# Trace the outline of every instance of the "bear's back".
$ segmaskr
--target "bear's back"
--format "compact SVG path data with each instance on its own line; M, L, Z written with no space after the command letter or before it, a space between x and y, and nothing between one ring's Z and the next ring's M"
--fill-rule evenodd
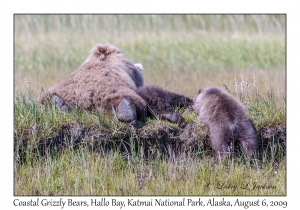
M117 77L123 78L126 83L135 89L138 87L143 86L144 82L143 76L134 64L127 58L125 54L122 53L120 49L110 44L98 44L92 49L90 54L83 64L75 71L68 77L71 78L76 75L76 79L83 77L90 77L90 74L98 79L102 80L101 76L105 75L109 72Z
M200 111L201 115L201 120L207 123L222 124L224 125L235 124L247 119L247 116L243 106L240 101L238 101L235 97L221 89L222 88L213 87L212 88L208 88L203 91L197 96L194 107L197 112ZM197 107L197 102L199 104Z
M130 60L115 46L108 44L98 44L92 49L90 54L84 63L66 79L62 82L52 87L44 94L40 97L40 101L43 103L44 97L55 94L64 100L69 105L77 105L88 108L93 106L106 107L106 105L111 108L111 103L118 103L116 101L123 97L126 91L126 95L135 94L135 90L140 86L143 85L143 76ZM102 105L96 105L98 104L104 104Z

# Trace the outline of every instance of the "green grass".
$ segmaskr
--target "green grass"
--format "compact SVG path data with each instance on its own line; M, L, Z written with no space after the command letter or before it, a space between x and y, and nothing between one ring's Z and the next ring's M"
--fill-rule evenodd
M220 164L216 164L213 160L209 159L205 161L198 159L180 159L176 161L168 162L157 159L145 161L138 157L124 158L118 153L102 155L87 152L83 147L76 151L68 150L64 151L59 157L51 158L40 161L36 161L29 165L15 165L15 195L129 195L235 195L285 195L285 172L286 168L284 161L275 169L271 162L266 162L263 169L258 169L247 163L246 164L241 161L230 161ZM253 189L255 183L262 185L266 184L275 188L273 189ZM219 189L223 182L227 185L238 185L237 189ZM246 190L241 187L249 184Z
M63 125L73 123L86 126L93 125L104 126L104 127L112 130L108 131L114 133L114 130L126 132L127 127L126 123L120 122L112 116L107 116L99 115L96 110L88 111L76 107L67 112L56 109L54 106L46 107L43 105L38 104L36 95L29 93L29 95L25 95L21 93L17 93L15 100L15 113L14 117L15 121L14 126L17 138L22 138L28 136L28 134L34 130L38 131L34 136L38 139L42 139L51 137L58 133ZM286 127L286 105L284 96L279 97L275 97L273 92L265 94L261 94L254 89L247 89L242 92L232 92L233 95L240 99L246 109L248 115L257 130L267 126L281 125ZM167 121L159 121L155 119L147 119L147 124L142 128L144 129L157 130L166 127L177 127L177 124L173 124ZM184 118L185 122L193 122L197 121L197 116L195 113L180 109L176 109Z
M262 158L253 163L241 157L227 160L221 163L214 162L210 156L202 153L166 161L157 156L146 159L141 158L138 151L127 157L117 149L110 153L89 150L83 145L76 150L67 148L50 158L41 157L34 152L37 141L59 135L63 125L74 123L84 126L96 125L109 140L120 141L119 137L126 134L136 138L130 128L125 124L117 121L111 116L103 116L94 111L89 112L75 108L68 112L63 112L51 107L43 107L36 103L40 91L60 82L78 67L87 57L91 48L97 43L109 42L117 46L134 62L143 63L145 83L159 85L166 89L180 93L193 98L200 87L219 86L223 88L225 84L231 93L242 101L251 120L257 130L270 127L286 127L286 100L285 15L107 15L14 15L15 27L15 69L14 140L17 145L19 139L28 139L29 143L24 164L19 164L15 159L14 168L14 195L21 195L286 195L286 166L285 153L263 154ZM276 186L276 189L264 190L244 190L240 187L235 191L217 188L218 183L236 184L240 186L244 181L248 183L250 188L255 183ZM149 119L147 125L142 128L146 131L174 128L176 124ZM193 113L178 110L183 116L186 122L197 122L197 116ZM202 131L198 131L199 138L207 134ZM281 157L278 163L276 155Z
M177 71L193 71L200 69L205 71L212 69L216 70L237 69L243 69L247 68L254 69L265 69L276 68L285 66L285 42L284 37L253 37L247 38L241 37L233 38L227 35L223 36L219 35L211 36L208 34L201 35L196 33L174 37L170 37L168 33L158 36L152 32L150 34L141 32L134 42L130 41L128 42L122 41L117 42L104 39L103 42L111 42L120 48L132 61L142 63L146 69ZM99 40L95 40L87 46L85 40L90 40L90 35L74 34L76 35L69 35L72 43L60 40L56 40L52 37L47 36L32 35L35 42L25 45L22 40L17 40L15 48L16 64L16 70L41 71L45 71L49 69L64 70L77 67L85 60L88 55L89 51ZM57 34L53 34L58 38L61 37Z

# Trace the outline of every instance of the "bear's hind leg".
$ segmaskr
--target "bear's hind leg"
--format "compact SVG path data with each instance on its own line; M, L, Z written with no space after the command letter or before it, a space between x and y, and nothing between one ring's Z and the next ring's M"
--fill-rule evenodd
M130 123L136 125L138 120L142 118L146 115L146 103L134 90L127 88L122 88L116 89L118 88L113 89L109 94L103 94L99 97L93 102L99 112L105 112L113 114L117 117L117 119L123 122Z
M125 98L123 98L120 102L118 106L117 107L116 113L117 117L120 121L127 122L131 122L136 121L136 117L137 118L135 113L131 106L129 101Z

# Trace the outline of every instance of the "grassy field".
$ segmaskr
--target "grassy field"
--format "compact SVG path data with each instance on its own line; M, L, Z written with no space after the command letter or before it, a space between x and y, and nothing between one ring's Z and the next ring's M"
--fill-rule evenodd
M279 15L14 15L15 29L14 69L15 87L15 110L14 114L15 146L20 138L29 140L29 145L34 145L40 139L46 139L58 134L65 124L76 123L87 126L96 125L100 127L104 125L97 113L74 109L70 112L42 108L35 103L37 96L41 91L61 81L77 68L89 56L89 51L95 44L108 42L117 46L135 63L142 63L144 67L144 75L145 83L158 85L166 89L194 98L200 86L205 87L214 86L227 87L229 91L243 102L256 130L274 126L286 128L286 80L285 15ZM261 158L253 164L240 158L227 160L222 163L216 163L209 157L202 155L178 158L173 160L162 160L159 156L144 160L139 154L127 156L118 151L108 153L94 152L83 146L76 150L66 149L51 158L40 158L32 152L26 153L26 161L21 164L16 160L14 164L14 195L286 195L286 166L285 155L281 155L280 161L270 158ZM111 135L127 132L127 125L116 121L108 115L107 120L107 130ZM140 129L152 129L178 126L168 123L160 123L154 120L149 120L148 125ZM196 115L184 112L185 121L190 122L196 121ZM225 184L239 186L234 190L225 188ZM269 189L254 188L259 185L271 186ZM249 182L247 191L241 186Z

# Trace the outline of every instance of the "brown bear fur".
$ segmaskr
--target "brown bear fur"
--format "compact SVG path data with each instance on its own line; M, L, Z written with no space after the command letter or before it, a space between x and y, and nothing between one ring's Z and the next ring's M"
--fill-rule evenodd
M241 102L231 95L223 90L219 88L215 87L204 89L200 89L198 94L194 100L193 110L199 115L198 120L206 124L210 127L210 135L212 142L213 147L218 157L222 157L230 152L230 147L232 147L235 140L241 145L246 154L250 157L252 157L257 148L258 144L254 128L249 120L244 108Z
M45 103L45 99L50 99L55 95L61 98L67 106L77 106L88 109L94 107L101 113L114 113L118 106L118 105L123 98L127 99L134 112L135 116L145 116L146 112L146 103L136 92L137 88L143 85L143 77L139 70L135 66L117 47L109 44L98 44L92 49L90 54L84 63L66 79L60 83L52 87L42 94L40 98L40 103Z
M179 122L182 120L182 116L178 113L175 112L174 107L177 106L180 108L191 108L193 103L193 100L189 98L179 94L165 90L157 86L153 86L149 85L150 86L144 86L140 87L137 89L137 93L144 99L147 104L148 108L147 116L153 116L153 112L157 115L162 119L166 119L172 122Z

